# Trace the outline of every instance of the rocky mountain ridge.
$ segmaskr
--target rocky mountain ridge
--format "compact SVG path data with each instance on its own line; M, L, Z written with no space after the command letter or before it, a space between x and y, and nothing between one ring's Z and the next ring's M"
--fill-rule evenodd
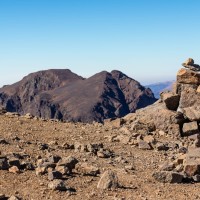
M156 100L151 90L140 85L140 83L130 78L121 72L116 70L109 73L105 71L99 73L87 79L85 79L69 70L47 70L30 74L22 79L22 80L12 85L4 87L0 89L0 104L4 106L8 111L23 114L30 113L30 114L44 118L50 118L68 121L73 121L90 122L94 121L103 122L104 119L109 118L122 117L131 112L135 112L135 110L154 103Z

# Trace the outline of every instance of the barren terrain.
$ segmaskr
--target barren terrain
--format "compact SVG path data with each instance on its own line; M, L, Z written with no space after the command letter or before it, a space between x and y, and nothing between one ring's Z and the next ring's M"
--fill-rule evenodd
M65 191L52 190L48 188L49 179L47 174L41 175L36 175L36 170L20 170L20 173L13 173L6 170L0 170L0 193L4 194L8 197L12 195L25 200L53 199L57 200L64 199L109 199L113 200L130 199L184 199L200 199L199 191L200 187L200 183L184 183L178 184L162 183L158 182L152 177L152 173L157 170L159 164L166 160L176 152L173 148L167 151L149 150L139 149L135 144L125 144L111 139L123 133L123 129L96 123L91 124L73 123L65 123L53 121L46 121L39 119L29 119L23 117L8 115L0 115L0 128L1 140L0 148L2 156L16 155L21 155L23 159L19 158L21 163L25 160L31 162L35 166L39 158L47 158L51 155L56 155L62 157L72 156L76 158L79 163L86 163L91 166L97 167L101 172L95 176L84 174L73 168L73 173L62 178L69 189ZM119 183L119 187L115 189L108 189L102 190L97 187L101 174L109 168L117 174ZM87 151L74 149L73 145L77 143L84 144L97 144L102 143L104 149L110 152L110 157L106 158ZM180 141L169 136L161 136L155 132L153 136L156 140L163 141L173 144ZM47 143L47 148L43 150L41 146Z

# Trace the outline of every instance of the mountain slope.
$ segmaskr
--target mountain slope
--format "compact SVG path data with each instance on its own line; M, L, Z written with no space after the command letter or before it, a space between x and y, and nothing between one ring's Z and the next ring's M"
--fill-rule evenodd
M47 118L52 118L70 121L76 121L89 122L96 121L103 122L105 118L121 117L138 109L154 103L156 99L150 89L147 89L139 84L140 83L130 78L121 72L115 70L110 73L105 71L98 73L87 79L85 79L73 73L69 70L47 70L30 74L18 82L12 85L4 87L0 89L0 103L7 108L8 111L14 112L18 112L21 114L30 113L36 116Z

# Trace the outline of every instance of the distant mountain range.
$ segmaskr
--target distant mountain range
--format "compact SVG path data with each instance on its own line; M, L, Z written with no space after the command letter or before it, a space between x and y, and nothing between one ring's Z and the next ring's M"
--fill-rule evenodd
M168 81L164 82L161 82L153 84L146 85L145 87L150 88L154 94L155 97L158 98L160 97L160 93L163 91L170 90L172 89L172 86L175 81Z
M140 83L119 71L114 70L110 73L105 71L96 74L86 79L74 73L67 69L51 69L30 74L22 79L22 80L12 85L5 86L0 89L0 104L4 106L8 111L23 114L30 113L30 114L44 118L50 118L76 122L90 122L94 121L103 122L104 119L109 118L122 117L131 112L133 112L137 109L150 105L156 101L151 89L143 87Z

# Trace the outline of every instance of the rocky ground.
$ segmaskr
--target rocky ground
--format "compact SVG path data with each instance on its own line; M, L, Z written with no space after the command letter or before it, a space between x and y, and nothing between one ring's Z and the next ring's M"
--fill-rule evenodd
M176 165L177 159L186 154L188 145L194 141L186 137L182 138L167 134L162 131L146 129L139 130L132 124L125 124L121 126L121 119L114 122L109 122L104 125L97 123L90 124L74 123L66 123L54 121L38 119L27 115L25 117L7 113L0 116L0 187L0 199L15 199L32 200L52 199L56 200L65 199L109 199L107 200L138 199L152 200L159 199L200 199L199 188L200 190L200 183L196 182L192 179L189 179L179 173L181 167L180 163ZM173 176L168 176L156 173L165 172L169 174L176 171L181 177ZM173 169L165 170L173 164L177 166L170 167Z

